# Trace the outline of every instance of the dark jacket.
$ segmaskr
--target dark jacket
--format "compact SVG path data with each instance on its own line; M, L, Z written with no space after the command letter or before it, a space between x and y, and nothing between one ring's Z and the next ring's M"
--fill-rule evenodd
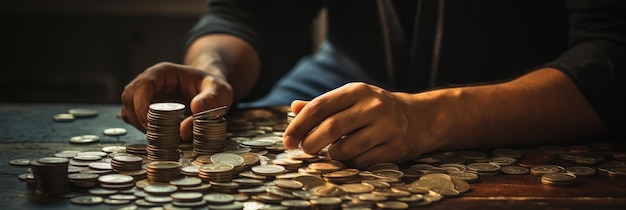
M491 0L417 0L414 8L399 7L389 0L295 0L211 0L206 11L187 37L187 45L200 36L211 33L227 33L240 37L250 43L260 55L262 66L260 81L248 99L261 97L302 57L312 52L311 22L324 6L328 11L327 40L350 58L373 78L378 78L385 88L410 92L418 92L436 88L459 85L505 81L537 68L548 66L556 68L568 74L587 99L604 120L615 126L626 121L625 89L626 53L626 1L616 0L573 0L568 2L555 0L511 0L507 1ZM411 13L415 18L409 27L398 19L399 14Z

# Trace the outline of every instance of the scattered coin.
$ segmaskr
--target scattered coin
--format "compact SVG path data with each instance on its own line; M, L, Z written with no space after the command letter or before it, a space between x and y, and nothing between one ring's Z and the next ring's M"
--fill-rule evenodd
M9 164L15 166L28 166L30 164L30 160L28 159L14 159L9 161Z
M128 131L124 128L107 128L109 129L105 129L103 132L104 135L113 136L118 136L125 135L127 132Z
M63 114L57 114L53 116L53 120L57 122L71 122L75 120L75 118L73 114L61 113Z
M94 109L86 108L73 108L68 110L68 113L73 115L75 117L80 118L93 117L98 115L98 110Z
M88 143L93 143L99 141L99 136L95 135L83 135L79 136L75 136L69 139L70 143L75 143L79 144Z

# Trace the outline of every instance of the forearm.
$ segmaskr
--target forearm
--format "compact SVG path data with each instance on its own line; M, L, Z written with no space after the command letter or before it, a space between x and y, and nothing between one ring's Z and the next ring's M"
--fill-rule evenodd
M604 131L608 128L577 89L563 73L555 69L544 68L533 72L511 81L498 84L445 89L434 91L430 97L436 97L434 104L440 107L433 112L439 115L434 118L438 120L431 129L432 145L426 145L436 149L460 149L539 144L568 140L574 140Z
M235 102L245 97L252 89L256 83L260 74L260 62L258 54L250 45L240 38L231 35L223 34L211 34L196 39L189 47L185 55L184 64L197 68L205 70L218 77L227 81L232 86Z

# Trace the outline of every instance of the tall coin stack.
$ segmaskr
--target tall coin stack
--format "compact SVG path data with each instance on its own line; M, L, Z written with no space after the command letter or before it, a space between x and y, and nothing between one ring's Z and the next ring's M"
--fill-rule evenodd
M193 134L194 138L193 142L195 155L210 155L222 152L225 145L227 134L227 123L224 117L228 110L227 106L217 107L203 112L197 113L193 115Z
M71 192L68 174L69 159L65 158L55 157L46 157L34 161L30 161L30 165L35 182L35 192L37 195L48 196L57 196L65 194Z
M150 105L147 117L148 121L148 126L146 134L146 137L148 141L147 151L149 160L164 161L178 161L180 157L180 153L178 149L178 146L180 142L180 131L179 129L185 109L185 105L177 103L155 103Z

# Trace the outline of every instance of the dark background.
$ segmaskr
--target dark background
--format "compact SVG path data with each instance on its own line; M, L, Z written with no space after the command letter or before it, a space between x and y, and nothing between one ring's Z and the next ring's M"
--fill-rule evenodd
M125 85L148 67L162 61L181 63L183 38L185 34L195 23L206 8L205 0L9 0L0 2L0 102L21 103L120 103L120 95Z

